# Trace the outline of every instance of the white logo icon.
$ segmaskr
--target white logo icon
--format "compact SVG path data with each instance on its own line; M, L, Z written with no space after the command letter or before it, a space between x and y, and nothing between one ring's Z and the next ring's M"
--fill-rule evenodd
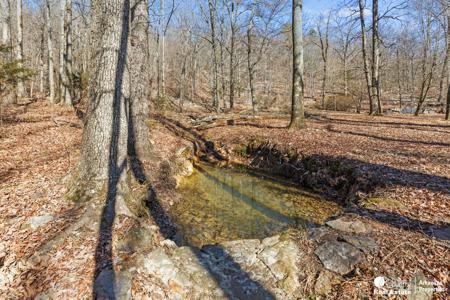
M380 288L384 286L385 282L385 281L384 277L380 276L378 278L377 276L374 280L374 283L375 287Z

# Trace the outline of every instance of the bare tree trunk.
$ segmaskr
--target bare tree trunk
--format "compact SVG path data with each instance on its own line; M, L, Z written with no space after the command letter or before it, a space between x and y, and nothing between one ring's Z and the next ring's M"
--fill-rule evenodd
M197 63L198 45L199 44L195 43L193 53L192 73L192 83L191 81L192 89L192 93L191 97L194 101L195 100L197 91L196 90L197 68Z
M419 98L417 104L416 110L414 114L416 116L418 116L426 99L429 88L430 88L433 77L433 73L435 65L436 59L436 53L433 55L431 69L430 67L429 73L427 69L427 64L429 56L429 50L431 47L431 16L427 15L426 18L425 25L422 18L422 26L424 38L422 57L422 62L421 66L422 70L422 79Z
M93 44L90 62L91 81L89 95L89 102L83 135L79 173L80 179L83 180L102 183L106 181L115 183L114 187L125 176L127 168L128 125L126 113L130 104L126 101L130 98L129 83L129 76L126 66L129 47L128 39L129 33L129 0L111 0L107 1L94 1L92 9Z
M150 55L148 47L148 0L131 0L131 6L132 10L131 15L131 38L128 67L130 71L130 101L128 110L129 114L128 131L128 154L133 157L140 158L149 158L151 148L148 125L150 92L148 83L150 79L149 77L150 71ZM134 170L136 176L137 170Z
M64 59L66 48L66 43L64 23L65 17L66 0L60 1L61 9L61 15L59 21L60 21L59 26L60 24L59 33L60 37L59 44L60 42L59 51L59 88L58 90L59 102L63 104L65 103L65 98L66 90L64 82L66 81L65 76L65 59Z
M302 0L293 0L292 3L293 7L292 28L293 50L293 73L292 96L292 105L291 120L289 128L294 129L305 127L304 114L304 83L303 74L304 70L303 59L303 41L302 18Z
M325 36L324 37L320 25L318 26L318 30L320 42L320 46L322 59L323 63L323 69L322 88L321 101L322 109L326 108L325 107L325 101L327 82L328 53L329 45L329 26L331 14L330 12L327 19L325 32Z
M219 105L218 84L218 73L217 50L217 44L216 46L217 41L215 29L216 29L216 4L214 0L208 0L210 18L211 40L212 52L213 74L213 107L219 112Z
M16 19L17 23L16 44L16 58L19 62L19 67L22 67L23 55L23 23L22 4L22 0L16 0ZM17 89L16 93L18 98L23 97L25 93L25 89L23 81L19 78L17 82Z
M43 58L45 50L44 48L45 40L45 29L44 27L42 28L41 37L40 53L39 58L39 93L41 93L41 96L44 92L44 77L45 67Z
M221 87L221 96L220 98L223 102L221 107L226 108L226 104L225 97L226 92L225 71L225 55L224 46L225 40L224 35L225 31L224 24L225 22L223 16L220 19L220 67Z
M166 93L165 74L165 37L166 33L165 14L165 2L164 0L160 0L161 17L163 18L162 24L163 26L160 38L161 38L161 89L161 93L164 98Z
M73 81L72 58L73 60L72 49L72 0L65 0L66 2L64 22L64 29L66 41L65 43L64 64L64 77L63 77L65 81L63 82L65 91L64 96L64 101L66 105L73 105L72 101L74 97L73 85Z
M447 67L449 58L448 43L449 45L448 38L449 33L445 33L446 51L444 58L444 62L442 66L442 68L439 85L439 93L437 101L438 102L440 103L443 99L444 89L444 81L447 80Z
M446 14L447 12L447 51L446 56L449 57L450 55L450 4L447 3ZM448 80L447 96L447 100L445 118L447 120L449 120L450 116L450 84ZM447 80L450 79L450 63L448 63L447 66Z
M46 0L45 18L46 22L47 32L47 43L48 65L48 73L49 95L49 99L51 103L55 103L55 94L54 71L53 56L52 33L51 20L50 13L50 9L51 5L49 0Z
M230 46L230 54L229 77L229 101L230 109L234 109L235 80L235 76L234 72L235 68L235 50L236 28L236 17L235 4L234 0L231 0L231 20L230 25L231 29Z
M398 89L399 105L400 111L402 108L402 82L403 78L401 78L401 67L400 60L399 49L396 50L397 66L397 73Z
M1 8L1 17L2 43L3 45L7 45L8 41L9 23L8 8L8 0L2 0L0 10Z
M251 15L247 29L247 62L249 77L249 85L250 95L252 106L253 114L257 114L259 110L258 104L256 98L254 84L254 80L255 66L253 62L252 51L252 37L254 25L254 11L255 7L253 6L255 5L253 2L252 9L252 15Z
M376 107L374 107L374 103L371 91L371 86L370 81L368 61L367 53L366 38L366 30L365 23L364 8L365 10L364 4L364 0L358 0L360 20L361 32L362 51L363 61L363 67L368 95L369 101L369 114L372 114L376 112Z
M373 0L372 11L372 71L372 95L376 104L374 102L374 109L373 113L376 114L381 115L382 111L380 95L379 66L379 62L380 54L379 48L378 17L378 0Z

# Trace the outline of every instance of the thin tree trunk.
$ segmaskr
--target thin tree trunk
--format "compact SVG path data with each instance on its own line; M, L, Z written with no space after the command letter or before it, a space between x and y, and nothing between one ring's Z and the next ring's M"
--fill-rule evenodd
M400 58L399 49L396 50L397 66L397 73L398 89L399 105L400 111L402 108L402 86L401 69Z
M305 127L304 114L304 83L303 74L304 70L303 59L303 41L302 18L302 0L293 0L292 3L293 7L292 28L293 52L293 72L292 95L292 105L291 120L289 128L294 129Z
M372 11L372 95L374 102L373 114L381 115L382 113L380 94L379 67L379 60L380 56L379 45L378 20L378 0L373 0Z
M254 84L254 73L255 73L253 60L252 45L252 37L254 25L254 20L253 22L255 5L253 2L252 12L247 29L247 62L249 77L249 88L253 114L257 114L259 110L258 104L256 98Z
M327 19L325 32L325 36L323 36L320 24L318 27L319 36L320 40L320 46L323 65L322 89L321 100L321 105L323 110L325 107L325 101L327 82L327 76L328 60L329 38L329 26L331 14L330 12Z
M448 63L447 66L447 85L448 83L447 92L447 100L445 118L447 120L449 120L450 116L450 81L449 83L450 75L450 63ZM447 6L447 10L446 8L447 18L447 51L446 56L450 58L450 6L448 3Z
M363 0L358 0L360 20L361 32L361 36L363 63L363 67L366 83L367 90L369 101L369 114L372 114L376 112L376 109L374 109L374 103L371 91L371 86L370 81L368 61L366 41L366 31L365 22L364 9L365 9Z
M39 58L39 93L42 95L44 92L44 77L45 67L43 58L45 49L44 50L45 36L45 28L42 28L41 37L40 53Z
M18 66L22 68L23 62L22 64L23 58L23 23L22 4L22 0L16 0L16 19L17 23L16 44L16 58L19 62ZM24 96L25 92L24 84L22 79L19 78L17 82L17 97L19 98Z
M220 67L221 87L221 96L220 98L223 102L221 107L226 108L226 104L225 97L226 91L225 70L225 59L224 42L225 44L224 33L225 30L224 25L224 19L222 16L220 19Z
M217 58L216 31L215 33L216 27L216 5L214 0L208 0L210 18L211 40L212 52L213 74L213 81L212 85L213 89L213 107L219 112L219 106L218 83L218 65Z
M235 76L234 72L235 68L235 50L236 28L236 19L235 4L234 0L231 0L231 20L230 25L231 29L230 46L230 54L229 77L229 101L230 109L234 109L234 104L235 84Z
M165 75L165 37L166 33L165 14L165 1L161 0L161 11L163 20L162 24L163 26L161 36L161 92L163 97L165 97L166 92Z
M59 47L59 85L58 94L60 103L65 104L65 100L66 88L64 83L66 82L65 75L65 58L64 60L66 48L65 27L65 18L66 0L60 2L61 8L61 15L59 21L60 21L59 36L60 34Z
M65 81L63 82L65 91L64 96L64 101L66 105L73 105L72 100L73 102L74 95L72 77L73 77L72 62L73 57L72 52L72 0L66 0L65 14L64 29L66 41L65 43L64 64L64 77L63 77Z
M47 32L47 43L48 65L48 73L49 95L49 100L51 103L55 103L55 93L54 72L53 55L52 32L51 22L50 9L51 5L49 0L46 0L45 18L46 22Z
M447 50L449 42L448 41L448 35L446 32L445 36L446 46L446 52L444 58L444 62L442 66L442 68L439 85L439 93L437 101L439 104L443 99L444 95L444 81L447 80L447 68L449 57L449 51Z

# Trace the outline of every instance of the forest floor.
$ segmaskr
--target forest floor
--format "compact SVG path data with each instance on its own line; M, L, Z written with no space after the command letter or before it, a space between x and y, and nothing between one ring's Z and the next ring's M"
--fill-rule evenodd
M411 279L412 274L419 271L448 287L450 280L448 266L450 259L449 235L450 213L450 124L433 117L386 116L382 117L330 112L314 112L307 120L307 130L286 131L287 119L283 116L266 115L248 120L238 119L230 125L213 123L194 129L206 138L236 150L253 141L268 141L300 152L303 157L316 156L323 160L340 158L369 178L381 178L366 194L362 195L357 206L365 212L361 217L366 218L375 230L374 238L381 248L378 254L370 258L372 269L356 275L335 290L335 295L347 292L354 296L357 284L365 285L370 291L374 275L381 274ZM54 297L86 299L91 297L95 270L95 256L97 236L69 236L48 254L48 260L29 266L24 262L46 243L76 221L81 213L76 204L67 201L64 196L67 192L65 177L76 168L80 152L82 124L70 109L39 102L6 110L0 129L0 240L0 294L12 299L34 297L52 288ZM189 144L157 122L152 125L152 142L159 161L145 164L155 175L153 184L160 185L162 206L169 211L173 195L164 195L163 179L159 176L178 149ZM157 285L154 290L160 290L163 299L164 292ZM244 155L239 159L243 161L250 159ZM149 226L158 223L149 219ZM123 226L133 226L124 222Z

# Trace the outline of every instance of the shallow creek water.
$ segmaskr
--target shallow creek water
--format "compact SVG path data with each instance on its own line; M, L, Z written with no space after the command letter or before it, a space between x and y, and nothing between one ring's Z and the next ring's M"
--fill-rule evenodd
M306 227L324 223L329 217L339 214L340 210L338 205L293 186L244 169L221 168L202 164L196 167L192 175L183 179L177 189L184 199L174 207L176 222L184 237L191 244L197 246L208 244L213 244L228 240L256 238L261 239L280 232L291 226L300 227Z

